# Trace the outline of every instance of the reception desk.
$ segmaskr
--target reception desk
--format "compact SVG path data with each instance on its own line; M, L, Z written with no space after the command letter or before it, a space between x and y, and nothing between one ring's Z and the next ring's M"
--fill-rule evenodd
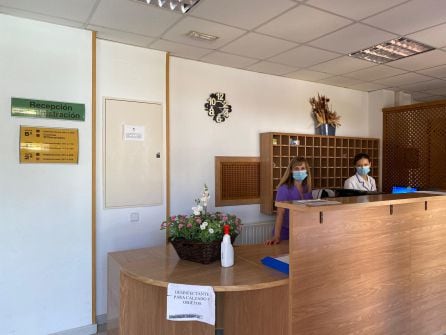
M289 300L289 334L317 335L350 334L432 335L446 334L446 196L416 194L374 195L335 199L341 204L312 207L302 204L276 203L277 207L290 209L290 234L289 249L290 253Z
M284 242L276 246L242 246L236 248L236 265L232 268L222 269L218 261L208 266L179 260L172 246L120 252L109 254L109 277L108 318L119 321L120 335L129 335L214 334L214 326L196 322L175 322L166 320L166 287L169 282L213 286L217 294L218 307L217 322L224 330L224 335L334 335L359 334L382 335L446 335L446 196L419 194L402 194L398 195L373 195L334 199L338 204L317 206L280 201L276 206L290 209L290 277L259 264L260 258L269 255L279 255L288 251L288 245Z
M109 334L134 335L215 335L215 327L204 323L166 320L166 299L168 283L175 283L212 286L216 293L217 305L216 326L224 329L224 335L269 335L273 334L284 335L288 333L288 276L263 265L260 261L264 256L277 256L288 252L288 246L286 243L272 247L260 245L235 247L235 266L228 268L222 268L219 261L206 265L180 260L170 244L166 246L110 253L108 257L108 309L107 313Z

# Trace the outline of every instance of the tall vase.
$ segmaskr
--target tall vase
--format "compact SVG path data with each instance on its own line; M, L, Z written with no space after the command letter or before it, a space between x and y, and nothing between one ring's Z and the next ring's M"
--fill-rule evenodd
M316 132L316 134L322 135L335 136L336 127L332 125L325 123L324 123L315 128Z

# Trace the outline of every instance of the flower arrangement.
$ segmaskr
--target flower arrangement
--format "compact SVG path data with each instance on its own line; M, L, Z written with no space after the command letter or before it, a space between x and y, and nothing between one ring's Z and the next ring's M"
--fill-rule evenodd
M317 123L316 128L324 124L328 124L334 127L340 126L340 116L334 111L332 109L328 104L330 100L329 98L325 96L318 93L317 98L313 97L309 99L310 105L311 103L312 109L313 117Z
M169 217L161 225L161 229L167 229L169 234L169 239L172 240L181 239L200 242L206 242L221 241L223 237L223 228L225 224L229 225L231 237L235 238L241 232L241 220L234 215L217 212L213 213L207 212L207 207L210 196L208 191L208 187L204 184L204 189L199 199L195 199L196 206L192 207L193 214L189 215L178 215Z

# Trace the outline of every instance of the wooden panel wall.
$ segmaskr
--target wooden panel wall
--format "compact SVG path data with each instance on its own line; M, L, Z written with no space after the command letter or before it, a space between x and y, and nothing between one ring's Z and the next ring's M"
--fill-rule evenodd
M392 186L409 186L428 189L446 189L446 172L443 161L446 156L446 101L441 101L383 109L383 191L390 193Z

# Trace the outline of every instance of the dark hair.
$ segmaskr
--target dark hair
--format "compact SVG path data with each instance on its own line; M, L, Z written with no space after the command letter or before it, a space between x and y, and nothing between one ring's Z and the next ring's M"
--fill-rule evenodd
M353 165L356 165L357 162L362 159L367 159L370 163L370 158L368 154L364 153L360 153L356 154L353 161Z
M278 186L276 187L279 187L284 184L287 184L288 188L291 188L294 182L292 171L295 166L298 165L304 164L307 171L308 177L303 180L302 185L307 188L305 192L311 192L312 188L311 177L311 168L307 160L303 157L293 157L290 161L286 170L280 181Z

